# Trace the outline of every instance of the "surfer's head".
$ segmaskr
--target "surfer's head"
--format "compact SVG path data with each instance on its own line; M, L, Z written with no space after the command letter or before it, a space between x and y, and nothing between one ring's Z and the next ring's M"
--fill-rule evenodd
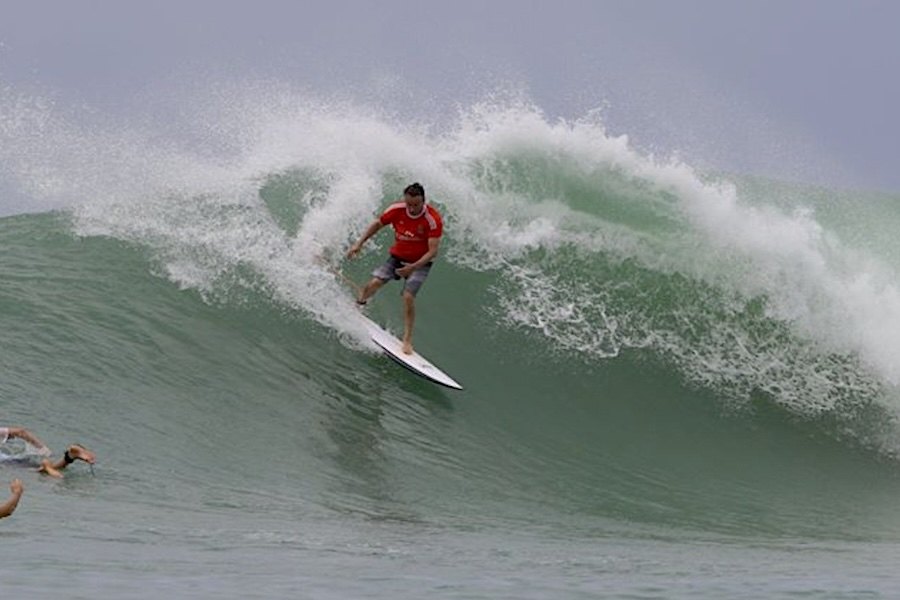
M425 200L425 193L424 188L420 183L416 182L407 186L404 190L404 195L403 199L406 204L408 212L412 216L418 216L424 210Z

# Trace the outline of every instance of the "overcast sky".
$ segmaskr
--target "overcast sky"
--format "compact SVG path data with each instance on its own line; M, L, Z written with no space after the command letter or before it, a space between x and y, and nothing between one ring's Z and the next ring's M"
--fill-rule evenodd
M629 134L639 147L678 153L702 166L852 187L900 190L897 144L900 137L900 2L868 0L776 0L467 1L443 2L415 1L341 2L190 0L157 2L0 0L0 86L22 93L49 94L59 102L90 106L101 112L131 110L153 92L198 79L269 79L322 92L371 93L387 83L415 91L415 111L441 111L457 102L471 102L495 87L519 87L551 117L574 118L602 105L611 132Z

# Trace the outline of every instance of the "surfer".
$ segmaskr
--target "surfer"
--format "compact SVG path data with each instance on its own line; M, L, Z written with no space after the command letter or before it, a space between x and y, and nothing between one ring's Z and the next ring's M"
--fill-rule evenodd
M437 254L443 227L441 215L435 208L426 203L425 191L421 183L412 183L405 188L401 200L390 205L380 216L371 223L359 239L348 249L347 258L354 258L368 239L375 235L380 229L389 224L393 226L395 233L395 240L389 251L389 259L373 271L371 280L360 290L356 303L363 305L388 281L402 278L406 280L402 293L404 304L404 330L402 351L410 355L413 350L412 343L415 314L415 297L428 275Z

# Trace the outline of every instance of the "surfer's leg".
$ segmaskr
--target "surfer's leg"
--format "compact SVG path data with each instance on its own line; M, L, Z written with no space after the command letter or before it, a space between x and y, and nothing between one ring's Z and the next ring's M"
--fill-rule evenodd
M362 305L366 304L367 300L371 297L387 282L393 279L399 279L395 272L402 264L398 259L390 256L387 261L375 269L372 273L372 279L363 287L357 300L358 304Z
M412 342L413 327L415 318L415 295L408 290L405 289L402 295L404 303L404 331L402 351L406 354L412 354L413 351Z
M358 298L357 299L357 303L361 305L366 304L367 300L371 297L387 282L374 276L362 289Z
M415 317L415 297L428 275L433 263L429 263L415 270L407 279L403 289L402 295L404 302L404 323L403 352L410 355L413 351L412 346L413 328Z

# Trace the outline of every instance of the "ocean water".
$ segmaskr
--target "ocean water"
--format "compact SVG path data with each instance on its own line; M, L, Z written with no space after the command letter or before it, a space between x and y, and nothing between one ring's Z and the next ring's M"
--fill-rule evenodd
M26 426L58 452L75 441L98 453L95 473L76 463L61 481L40 477L24 464L32 449L10 444L0 462L2 481L21 477L27 490L15 515L0 522L0 590L11 596L86 598L732 598L893 598L900 594L896 565L900 557L900 384L899 196L708 172L633 148L626 137L609 135L598 115L555 121L527 102L484 102L443 123L410 123L368 107L288 96L253 102L232 95L170 124L76 119L48 103L7 96L0 103L0 189L39 208L0 218L0 424ZM422 181L446 220L442 254L419 298L416 348L466 386L461 393L436 387L379 355L354 323L352 297L335 271L362 282L388 249L384 232L352 263L341 254L375 214L411 180ZM378 294L370 314L396 331L402 323L395 283Z

